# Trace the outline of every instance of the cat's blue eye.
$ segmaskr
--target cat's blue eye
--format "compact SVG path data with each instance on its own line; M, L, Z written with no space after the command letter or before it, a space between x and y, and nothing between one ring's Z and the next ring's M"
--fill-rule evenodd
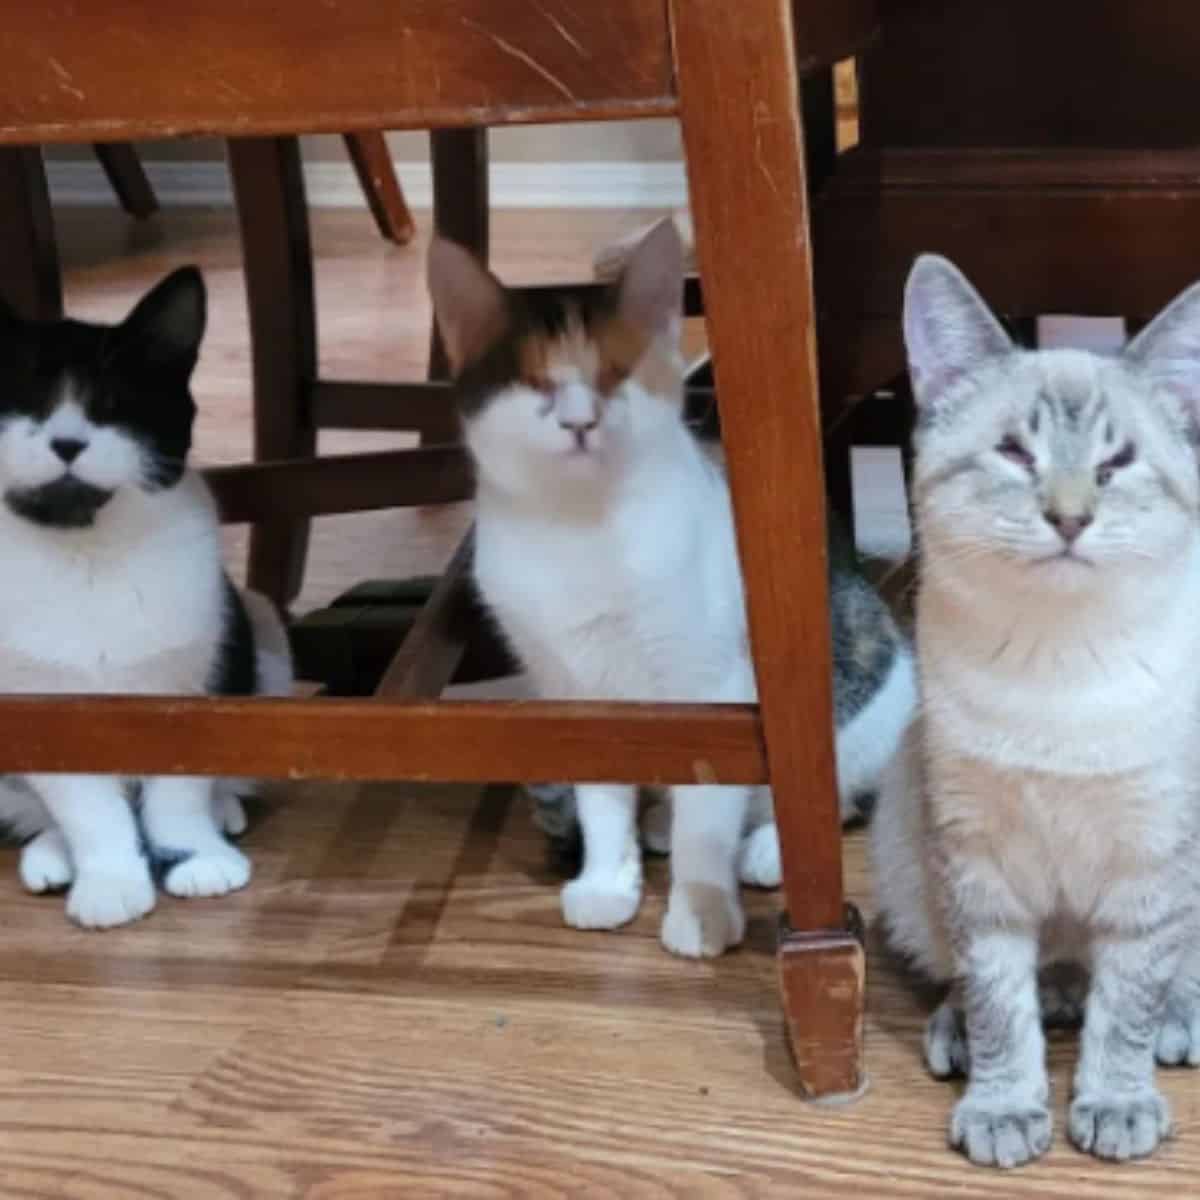
M1035 461L1034 454L1014 436L1008 435L1001 440L995 447L996 452L1011 461L1026 468L1032 468Z
M1103 486L1110 481L1114 472L1130 465L1136 460L1136 450L1132 442L1127 442L1117 453L1101 463L1097 468L1096 477L1098 484Z

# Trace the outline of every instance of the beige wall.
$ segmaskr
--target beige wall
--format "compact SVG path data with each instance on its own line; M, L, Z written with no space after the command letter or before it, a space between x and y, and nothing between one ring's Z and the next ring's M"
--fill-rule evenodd
M676 161L682 158L677 123L671 120L517 127L494 130L490 135L491 157L498 162L559 161ZM221 155L220 143L209 138L140 144L139 151L146 161L213 159ZM389 135L394 157L402 161L420 161L427 158L428 137L420 133L396 133ZM344 153L336 137L305 137L305 156L314 161L339 159ZM48 153L51 158L86 158L87 147L52 147Z

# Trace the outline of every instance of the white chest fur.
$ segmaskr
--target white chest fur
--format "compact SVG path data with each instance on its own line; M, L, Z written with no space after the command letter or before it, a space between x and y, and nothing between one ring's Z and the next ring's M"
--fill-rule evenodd
M624 481L609 502L597 508L518 507L482 488L478 503L476 574L481 589L542 695L549 697L700 700L753 698L742 597L727 490L722 477L690 441Z
M204 689L223 627L224 599L218 527L211 498L199 477L189 472L175 488L150 495L123 488L100 513L92 529L63 531L42 529L6 511L0 511L0 559L5 567L0 591L0 690L21 692L108 691L195 693Z

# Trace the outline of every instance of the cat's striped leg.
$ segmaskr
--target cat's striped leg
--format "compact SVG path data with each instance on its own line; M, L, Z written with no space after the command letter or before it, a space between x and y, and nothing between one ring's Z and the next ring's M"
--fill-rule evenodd
M1190 927L1189 913L1169 910L1173 888L1157 879L1137 889L1119 908L1138 920L1137 928L1109 928L1092 943L1092 983L1087 1000L1080 1055L1069 1113L1069 1133L1076 1146L1101 1158L1121 1160L1149 1155L1171 1129L1169 1105L1155 1084L1155 1056L1169 987L1179 966Z
M1045 1063L1045 1043L1040 1016L1037 985L1038 943L1036 930L990 922L963 927L959 935L964 1008L970 1064L969 1086L954 1110L949 1135L951 1144L977 1164L1016 1167L1041 1155L1050 1146L1052 1125L1048 1105L1049 1087Z
M1169 988L1164 1015L1157 1038L1156 1056L1159 1063L1170 1066L1183 1065L1194 1067L1200 1066L1200 930L1194 929L1190 938L1190 944Z

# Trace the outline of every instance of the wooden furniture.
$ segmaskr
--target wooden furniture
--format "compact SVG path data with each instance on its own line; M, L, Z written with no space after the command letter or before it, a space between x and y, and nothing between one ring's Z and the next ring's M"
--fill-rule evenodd
M1200 123L1191 99L1200 44L1200 22L1187 0L1140 5L1127 0L1017 0L1001 5L959 0L879 0L880 36L859 62L860 143L838 158L814 208L814 254L823 399L827 430L837 437L905 444L909 418L899 317L905 275L917 253L936 250L957 262L998 311L1018 327L1045 313L1125 317L1135 327L1200 274ZM861 397L891 383L899 400L847 419L846 397ZM830 482L841 508L848 504L849 476L844 453L829 454Z
M853 1093L862 1085L863 950L844 905L833 755L823 505L804 143L799 111L799 77L861 49L873 31L873 4L860 0L831 5L810 0L613 0L591 7L561 0L496 4L491 0L349 0L335 7L309 0L248 6L228 0L179 0L166 22L151 0L127 0L103 10L48 0L9 12L0 36L7 69L0 83L0 145L144 138L216 131L230 137L243 216L284 204L293 219L260 244L264 280L275 274L287 304L252 306L255 338L279 343L269 370L256 361L258 381L320 410L336 386L365 407L384 402L370 389L316 384L309 306L311 268L303 238L297 159L287 139L297 132L376 128L434 128L464 140L506 122L596 120L679 114L683 134L759 688L758 706L436 702L464 646L455 615L468 554L459 552L372 701L10 697L0 702L0 770L194 772L291 777L772 783L781 837L788 917L780 936L781 993L803 1094ZM270 556L272 525L297 516L463 498L471 491L464 454L454 445L354 457L311 459L313 422L288 428L286 414L269 406L262 417L292 461L219 469L210 475L227 520L260 522L256 550ZM188 86L180 87L179 55L187 52Z

